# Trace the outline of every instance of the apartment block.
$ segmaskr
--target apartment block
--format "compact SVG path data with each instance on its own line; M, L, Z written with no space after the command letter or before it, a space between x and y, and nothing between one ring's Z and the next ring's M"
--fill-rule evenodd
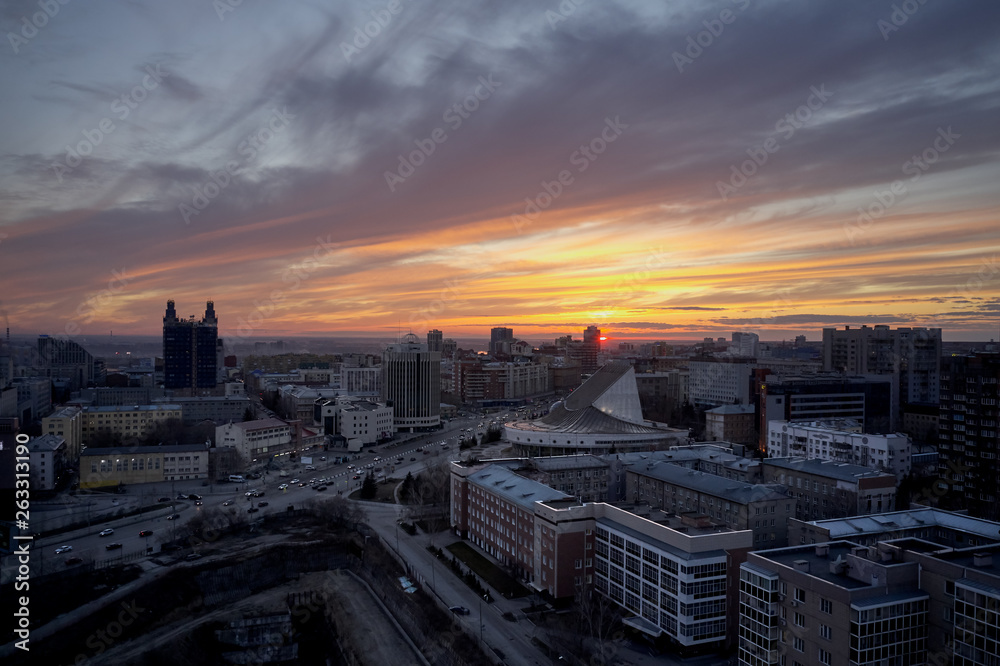
M689 364L689 389L691 403L698 407L707 408L733 404L749 404L751 379L757 361L752 358L730 357L720 357L692 360Z
M762 475L764 483L779 484L787 487L789 495L798 499L795 518L807 521L895 511L896 476L892 474L876 471L869 468L826 460L795 458L769 458L761 461Z
M65 455L68 462L75 463L78 459L81 451L83 438L82 427L84 419L83 412L79 407L68 406L58 408L48 416L41 420L42 433L54 435L61 437L65 440Z
M245 422L231 423L216 427L216 447L231 447L237 449L244 466L277 455L289 452L291 448L292 434L290 425L278 419L269 418Z
M83 408L83 418L81 426L82 443L87 444L94 435L105 434L116 434L125 439L135 439L147 436L158 424L171 419L182 420L182 411L179 404L165 404L95 407Z
M910 473L912 462L912 443L906 435L898 433L880 435L861 432L855 422L853 430L845 421L827 422L791 422L776 420L769 422L767 450L772 457L806 457L855 464L892 473L901 481Z
M705 410L706 428L705 435L709 440L730 442L745 445L757 444L758 438L755 406L747 404L740 405L725 405Z

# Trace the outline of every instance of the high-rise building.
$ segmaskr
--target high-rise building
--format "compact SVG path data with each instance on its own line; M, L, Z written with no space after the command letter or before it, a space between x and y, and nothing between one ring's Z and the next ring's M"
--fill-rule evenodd
M910 404L937 404L942 343L941 328L901 328L893 330L883 324L872 328L863 325L860 329L847 327L843 330L829 328L823 329L823 369L844 372L851 374L876 374L893 376L898 388L898 404L902 406Z
M730 347L730 352L738 356L750 357L754 357L758 356L759 337L756 333L746 332L732 332L732 343Z
M400 343L388 345L383 354L381 392L382 400L393 407L394 425L397 430L433 428L440 424L440 411L441 389L440 375L441 353L429 351L428 346L411 333L406 335Z
M443 335L442 331L435 329L427 331L427 340L428 350L432 352L442 352Z
M941 405L938 432L938 445L940 465L940 489L935 491L946 508L967 509L970 515L991 520L1000 519L1000 508L997 504L997 479L1000 474L997 458L1000 447L1000 429L997 425L998 417L998 385L1000 381L1000 352L977 352L967 356L944 357L941 371L940 392Z
M218 381L218 361L219 349L218 324L212 301L207 301L205 315L201 321L196 321L193 315L186 319L178 318L173 300L169 300L163 322L164 387L169 389L196 388L214 388Z
M94 385L94 360L92 355L80 345L72 340L40 334L37 344L38 361L32 370L33 374L53 379L62 378L68 379L70 390L77 390Z
M491 329L491 335L489 352L493 355L500 354L505 354L509 353L509 344L514 341L513 329L502 327L495 327Z

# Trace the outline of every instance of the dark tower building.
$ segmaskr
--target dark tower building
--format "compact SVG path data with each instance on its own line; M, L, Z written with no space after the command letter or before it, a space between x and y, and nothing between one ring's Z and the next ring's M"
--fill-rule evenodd
M491 329L491 335L489 351L491 355L504 354L510 353L510 344L514 339L512 329L504 327L495 327Z
M434 352L442 352L443 335L442 331L435 329L428 331L427 338L428 350Z
M192 316L185 320L177 317L173 300L169 300L163 322L164 387L169 389L192 388L211 388L217 385L217 368L218 324L212 300L207 302L204 318L199 322Z
M940 418L938 439L940 487L944 493L940 494L942 506L959 510L964 509L971 515L993 521L1000 519L998 504L998 454L1000 450L1000 439L997 421L1000 416L997 402L1000 397L1000 353L976 352L966 356L947 356L942 359L940 379Z

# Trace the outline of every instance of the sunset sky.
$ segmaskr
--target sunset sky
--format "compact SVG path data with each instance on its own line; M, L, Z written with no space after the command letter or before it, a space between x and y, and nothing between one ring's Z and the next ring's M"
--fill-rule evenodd
M168 298L183 315L203 313L206 300L214 299L222 336L373 335L438 328L451 338L485 337L492 326L508 326L526 340L550 338L597 324L613 338L692 339L746 329L772 340L844 325L938 326L949 340L986 340L1000 335L1000 4L983 0L634 2L594 0L327 2L77 2L44 17L36 0L0 3L0 112L0 311L15 334L157 334Z

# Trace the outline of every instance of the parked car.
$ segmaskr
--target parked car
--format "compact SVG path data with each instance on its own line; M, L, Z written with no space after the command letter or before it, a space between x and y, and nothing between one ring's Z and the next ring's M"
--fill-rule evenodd
M116 543L110 543L105 546L106 550L114 550L123 548L121 543L114 542Z
M323 491L327 490L327 486L323 485L316 487L317 492L318 491Z
M99 536L102 537L108 536L114 533L114 529L110 528L106 528L99 533Z
M257 506L260 507L264 507L268 506L268 502L266 501L261 501L263 502L258 502Z
M138 533L140 537L147 537L152 535L154 531L150 530L142 530Z
M55 550L55 554L57 555L73 551L73 546L69 545L64 545L59 547Z
M250 507L246 512L251 514L259 511L260 509L256 507Z
M467 608L462 606L453 606L448 609L455 614L460 615L469 615L471 611Z

